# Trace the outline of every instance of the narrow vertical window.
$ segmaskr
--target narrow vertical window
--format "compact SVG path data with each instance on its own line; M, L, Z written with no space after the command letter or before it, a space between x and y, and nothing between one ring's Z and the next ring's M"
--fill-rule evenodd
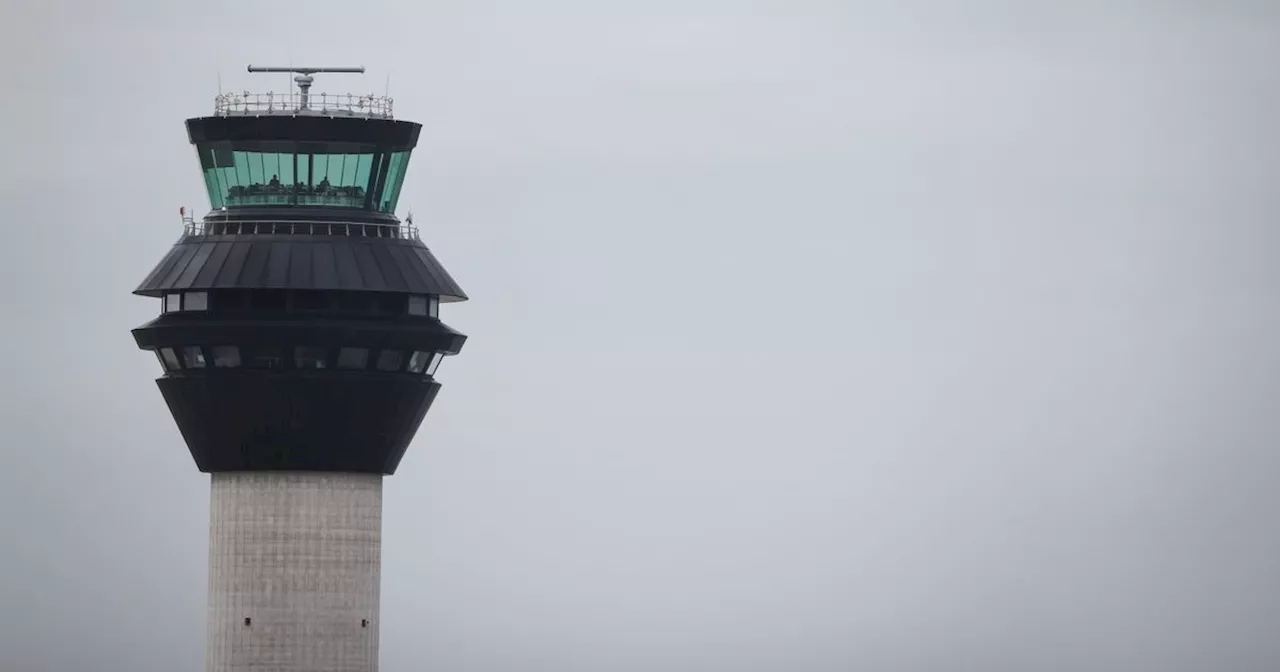
M436 352L425 372L427 376L434 376L440 365L444 357L443 353Z

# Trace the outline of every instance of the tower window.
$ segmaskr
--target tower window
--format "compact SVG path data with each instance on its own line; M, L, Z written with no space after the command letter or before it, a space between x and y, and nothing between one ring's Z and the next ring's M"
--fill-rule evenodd
M398 350L382 350L379 354L377 362L377 368L384 371L396 371L400 370L403 360L403 352Z
M157 353L159 357L163 367L167 371L176 371L181 369L176 353L173 348L160 348Z
M415 295L408 296L408 315L438 317L439 298L437 296Z
M211 351L214 368L232 368L241 366L241 360L239 350L237 346L213 346Z
M208 309L208 294L203 290L198 292L187 292L184 297L183 302L183 309L190 311L203 311Z
M285 360L283 348L278 346L257 346L249 350L248 362L248 366L252 368L265 369L283 368L285 365Z
M165 295L164 304L164 312L177 312L181 310L181 294L174 293Z
M425 370L431 359L433 353L421 351L414 351L410 358L408 366L408 372L415 374L422 374Z
M427 376L434 376L440 365L444 357L443 353L436 352L433 357L425 372Z
M366 369L368 358L368 348L344 347L339 350L337 367L341 369Z
M206 361L202 349L198 346L187 346L182 349L183 358L186 368L190 369L197 368L206 368Z
M408 314L413 315L424 316L428 314L428 304L427 297L422 295L410 295L408 298Z
M160 351L161 359L167 370L179 370L181 367L176 353L173 348L161 348Z
M328 351L324 348L311 346L299 346L295 348L294 358L295 360L295 366L300 369L323 369L327 368Z

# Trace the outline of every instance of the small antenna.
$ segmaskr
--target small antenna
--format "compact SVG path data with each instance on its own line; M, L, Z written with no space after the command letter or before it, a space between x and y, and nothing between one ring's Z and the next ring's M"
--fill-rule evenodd
M218 92L220 98L222 94L222 84L221 80L220 69L217 73Z
M386 80L384 92L384 97L389 97L389 85L391 76L389 70L386 76Z

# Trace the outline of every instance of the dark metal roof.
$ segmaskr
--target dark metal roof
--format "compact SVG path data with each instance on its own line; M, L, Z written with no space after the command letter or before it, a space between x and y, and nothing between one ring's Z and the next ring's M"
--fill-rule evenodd
M146 296L157 296L175 290L273 288L396 292L438 295L443 302L467 300L467 296L425 245L416 240L366 237L279 235L218 235L214 236L186 236L175 245L133 293Z
M251 141L340 142L365 144L392 149L411 149L415 147L420 135L421 125L414 122L390 119L292 116L244 116L240 117L199 117L186 120L190 142L197 143L227 141Z

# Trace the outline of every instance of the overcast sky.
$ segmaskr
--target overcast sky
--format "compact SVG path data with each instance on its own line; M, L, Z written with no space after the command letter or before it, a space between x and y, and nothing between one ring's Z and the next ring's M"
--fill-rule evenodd
M316 91L391 91L398 116L425 124L402 196L432 249L473 298L444 308L443 319L472 338L439 372L445 387L385 494L381 665L383 672L932 671L1270 672L1280 668L1280 268L1280 130L1280 4L1271 0L995 2L720 1L124 2L14 2L3 21L0 290L5 364L0 401L0 669L15 672L201 672L204 662L209 483L196 469L156 388L157 360L136 348L128 331L157 315L158 302L129 295L179 235L178 206L208 207L182 119L209 114L218 87L284 90L286 76L246 75L245 64L365 64L368 76L320 76Z

